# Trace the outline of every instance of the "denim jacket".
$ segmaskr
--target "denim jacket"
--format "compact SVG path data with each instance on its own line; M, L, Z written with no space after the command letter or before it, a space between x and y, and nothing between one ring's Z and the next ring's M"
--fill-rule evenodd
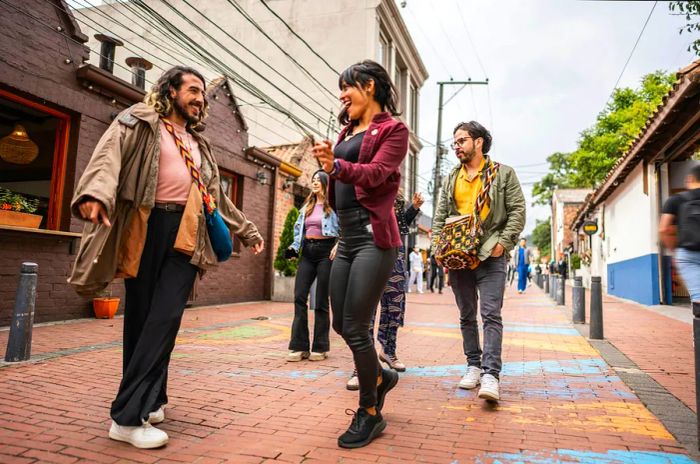
M305 223L306 205L305 205L300 209L300 213L294 226L294 240L291 246L298 254L303 244ZM339 237L339 223L335 211L331 210L331 213L327 215L324 213L322 220L322 235L328 237Z

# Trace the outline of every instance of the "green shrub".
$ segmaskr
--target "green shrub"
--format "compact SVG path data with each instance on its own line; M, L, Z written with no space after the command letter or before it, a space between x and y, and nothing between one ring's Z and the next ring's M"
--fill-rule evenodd
M284 256L285 251L290 247L293 242L294 236L294 225L299 215L299 210L294 207L289 212L285 220L285 221L280 239L280 244L276 254L273 267L285 276L294 276L297 270L298 260L293 260L285 259Z
M571 255L571 268L574 269L580 269L581 267L581 255L575 253Z

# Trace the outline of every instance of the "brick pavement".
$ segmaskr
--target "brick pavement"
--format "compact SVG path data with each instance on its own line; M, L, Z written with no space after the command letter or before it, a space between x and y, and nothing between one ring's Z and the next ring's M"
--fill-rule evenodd
M385 403L388 428L370 447L345 451L336 447L336 438L350 423L344 409L356 406L357 394L343 389L351 367L351 354L338 337L332 336L331 356L323 362L285 363L292 305L260 303L187 311L171 365L170 402L163 427L172 437L164 449L144 451L105 438L109 424L108 409L119 382L121 320L94 320L40 327L34 331L34 352L41 361L0 367L0 462L133 462L262 463L266 462L317 463L335 462L528 463L565 462L604 463L691 463L682 447L647 409L541 291L533 287L524 296L508 292L504 312L505 328L502 400L497 407L476 399L476 392L455 388L464 368L457 312L449 289L444 295L409 295L407 322L399 336L399 355L410 367ZM0 332L0 345L5 346L8 332Z
M696 412L695 390L694 355L692 339L692 325L650 310L644 305L610 296L603 295L604 319L604 334L606 338L645 372L691 409ZM590 292L586 292L586 321L590 321ZM567 283L568 292L566 302L571 307L571 286Z

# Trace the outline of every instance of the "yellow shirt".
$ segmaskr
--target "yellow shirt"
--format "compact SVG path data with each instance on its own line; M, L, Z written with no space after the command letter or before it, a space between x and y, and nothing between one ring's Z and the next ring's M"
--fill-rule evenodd
M462 215L473 214L476 199L482 187L481 175L485 167L486 159L484 158L479 167L478 172L471 180L464 165L460 169L454 188L454 198L458 212ZM480 216L482 220L485 220L489 213L488 200L482 208Z

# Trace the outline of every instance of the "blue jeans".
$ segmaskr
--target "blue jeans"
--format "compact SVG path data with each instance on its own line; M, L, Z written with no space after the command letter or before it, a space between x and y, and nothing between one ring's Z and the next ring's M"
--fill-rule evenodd
M677 248L675 256L675 264L689 292L690 296L692 302L700 302L700 251L694 251L682 248Z

